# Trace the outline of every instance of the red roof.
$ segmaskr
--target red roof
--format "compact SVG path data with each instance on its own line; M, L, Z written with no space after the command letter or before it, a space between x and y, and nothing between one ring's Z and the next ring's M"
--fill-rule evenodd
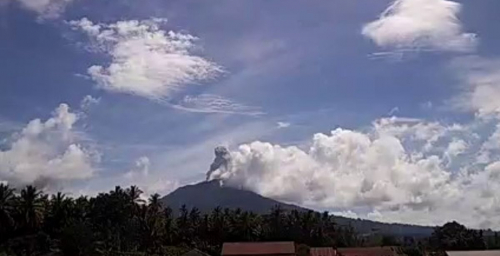
M398 255L396 247L368 247L364 248L338 248L337 250L340 255L345 256L391 256Z
M317 247L313 248L310 248L310 256L336 256L336 250L330 247Z
M222 255L267 255L271 254L276 255L282 254L286 255L295 254L295 246L294 242L256 242L252 243L224 243L222 250Z

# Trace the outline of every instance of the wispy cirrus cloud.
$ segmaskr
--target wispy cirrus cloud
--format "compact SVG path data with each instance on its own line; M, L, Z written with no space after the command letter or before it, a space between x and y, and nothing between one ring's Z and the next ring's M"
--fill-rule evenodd
M191 112L206 113L238 114L243 115L257 116L265 114L259 108L245 105L234 101L230 99L218 95L208 94L202 94L195 96L186 96L180 101L171 106L178 109Z

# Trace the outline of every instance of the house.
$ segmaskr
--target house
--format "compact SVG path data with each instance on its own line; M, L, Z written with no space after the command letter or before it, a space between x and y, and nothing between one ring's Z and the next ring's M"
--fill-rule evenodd
M295 256L295 246L294 242L252 242L248 243L247 242L243 243L223 243L222 254L224 256Z
M182 255L183 256L211 256L203 252L196 249L194 249Z
M498 250L494 251L490 250L492 251L446 251L447 255L450 256L500 256L500 251Z
M314 248L310 248L310 256L335 256L337 255L337 251L334 248L330 247L312 247Z
M339 248L337 249L337 253L341 256L391 256L402 255L398 253L398 248L396 247L362 247L364 248L358 247L360 248Z

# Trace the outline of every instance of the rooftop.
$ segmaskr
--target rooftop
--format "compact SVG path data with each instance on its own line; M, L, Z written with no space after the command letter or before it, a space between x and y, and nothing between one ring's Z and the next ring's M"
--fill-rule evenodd
M331 247L312 247L314 248L310 248L310 256L336 256L337 254L335 249Z
M282 254L284 255L295 254L295 246L294 242L253 242L251 243L224 243L222 250L222 255L267 255L271 254L274 255L278 255Z
M494 250L496 251L489 250L491 251L447 251L445 252L449 255L447 256L500 256L500 250Z
M362 248L358 247L360 248L338 248L337 250L340 255L345 256L391 256L398 255L396 247L368 247Z

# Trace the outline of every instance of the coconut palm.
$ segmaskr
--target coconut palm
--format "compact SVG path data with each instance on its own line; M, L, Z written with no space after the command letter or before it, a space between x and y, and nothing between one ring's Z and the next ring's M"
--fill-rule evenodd
M18 209L20 216L21 224L25 230L35 230L41 226L43 220L45 205L43 198L43 193L35 187L30 185L23 189L21 192L18 204Z
M143 191L138 188L137 186L133 185L130 188L126 189L126 192L130 198L131 201L135 203L144 203L144 200L140 198L140 197L143 192Z
M152 210L150 211L158 212L161 208L160 195L156 193L152 195L151 195L148 201L149 205L149 208Z
M7 184L0 184L0 236L9 229L13 227L14 223L13 217L12 217L15 209L14 206L15 198L14 193L14 189L10 188Z
M69 218L72 213L73 205L73 201L71 198L67 198L65 194L59 192L52 196L49 204L50 208L47 212L48 214L46 219L45 226L50 231L59 232L63 225L67 222Z

